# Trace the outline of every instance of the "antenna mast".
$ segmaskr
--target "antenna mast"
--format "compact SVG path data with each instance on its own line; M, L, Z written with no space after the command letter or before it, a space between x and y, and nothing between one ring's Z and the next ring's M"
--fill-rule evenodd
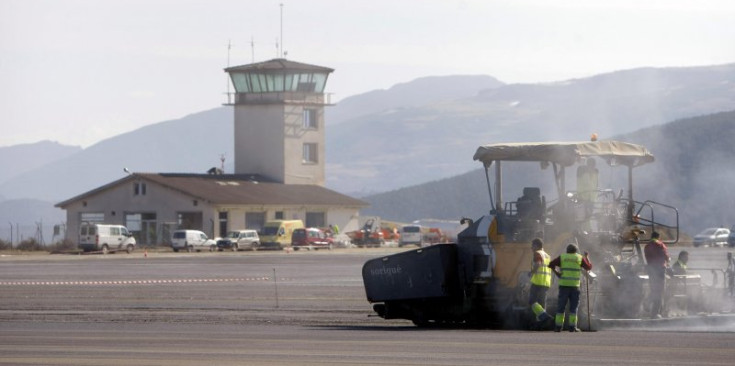
M251 36L251 62L254 63L254 51L255 47L254 40L253 36Z
M230 87L229 89L230 83L229 76L226 76L226 87L227 103L231 105L231 98ZM231 67L230 66L230 60L231 44L231 40L228 40L227 51L227 68Z
M281 59L282 58L284 57L283 48L283 3L280 3L280 53L279 51Z

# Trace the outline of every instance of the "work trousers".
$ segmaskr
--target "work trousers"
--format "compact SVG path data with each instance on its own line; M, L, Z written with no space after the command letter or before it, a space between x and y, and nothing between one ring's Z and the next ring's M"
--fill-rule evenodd
M575 328L577 323L577 312L579 305L580 295L580 291L579 287L559 286L559 290L555 322L557 327L561 327L563 325L566 305L569 303L569 328Z
M534 303L538 303L545 309L546 305L545 305L547 294L549 288L544 286L540 286L533 284L531 284L529 292L529 299L528 304L533 305Z
M663 298L666 280L665 277L665 268L661 266L649 266L648 268L650 297L651 309L650 313L651 317L656 317L661 314L663 305Z

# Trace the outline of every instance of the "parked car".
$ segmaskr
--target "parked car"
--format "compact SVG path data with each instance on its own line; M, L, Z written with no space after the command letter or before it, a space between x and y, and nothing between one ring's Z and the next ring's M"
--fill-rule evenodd
M294 250L304 248L308 250L325 248L331 250L333 247L333 239L327 235L321 229L315 228L299 228L293 230L291 244Z
M189 252L199 251L203 250L216 251L217 247L216 241L208 238L204 232L196 230L177 230L172 233L172 247L174 252L178 252L180 250L185 250Z
M730 235L730 230L726 228L708 228L698 234L694 237L693 246L698 247L703 245L716 246L724 246L728 244L728 238Z
M111 252L124 250L129 254L135 249L136 243L135 239L125 226L119 225L109 225L84 222L80 227L79 240L79 248L86 252L93 251L100 251L104 254Z
M728 245L731 247L735 247L735 225L733 225L730 230L730 233L728 237Z
M236 230L228 232L226 237L217 241L217 248L220 250L230 249L233 251L237 251L240 249L249 249L256 251L260 244L260 240L257 231L253 230Z

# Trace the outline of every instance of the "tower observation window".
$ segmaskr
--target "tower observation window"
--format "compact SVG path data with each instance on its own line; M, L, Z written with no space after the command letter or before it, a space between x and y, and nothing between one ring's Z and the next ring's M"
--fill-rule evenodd
M278 92L316 92L320 93L324 91L325 86L328 74L326 73L231 73L231 79L237 93L255 93Z

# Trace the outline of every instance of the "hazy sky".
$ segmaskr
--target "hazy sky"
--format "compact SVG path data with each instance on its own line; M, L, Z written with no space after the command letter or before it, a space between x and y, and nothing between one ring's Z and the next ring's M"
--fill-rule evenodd
M335 100L376 89L383 89L424 76L467 74L488 74L508 83L550 82L639 67L694 66L735 62L735 0L582 0L578 1L482 0L299 0L0 0L0 147L47 140L86 147L104 139L150 124L221 106L228 83L224 69L228 62L227 43L231 41L230 66L262 61L278 57L277 43L283 29L283 46L288 59L334 68L326 87Z

